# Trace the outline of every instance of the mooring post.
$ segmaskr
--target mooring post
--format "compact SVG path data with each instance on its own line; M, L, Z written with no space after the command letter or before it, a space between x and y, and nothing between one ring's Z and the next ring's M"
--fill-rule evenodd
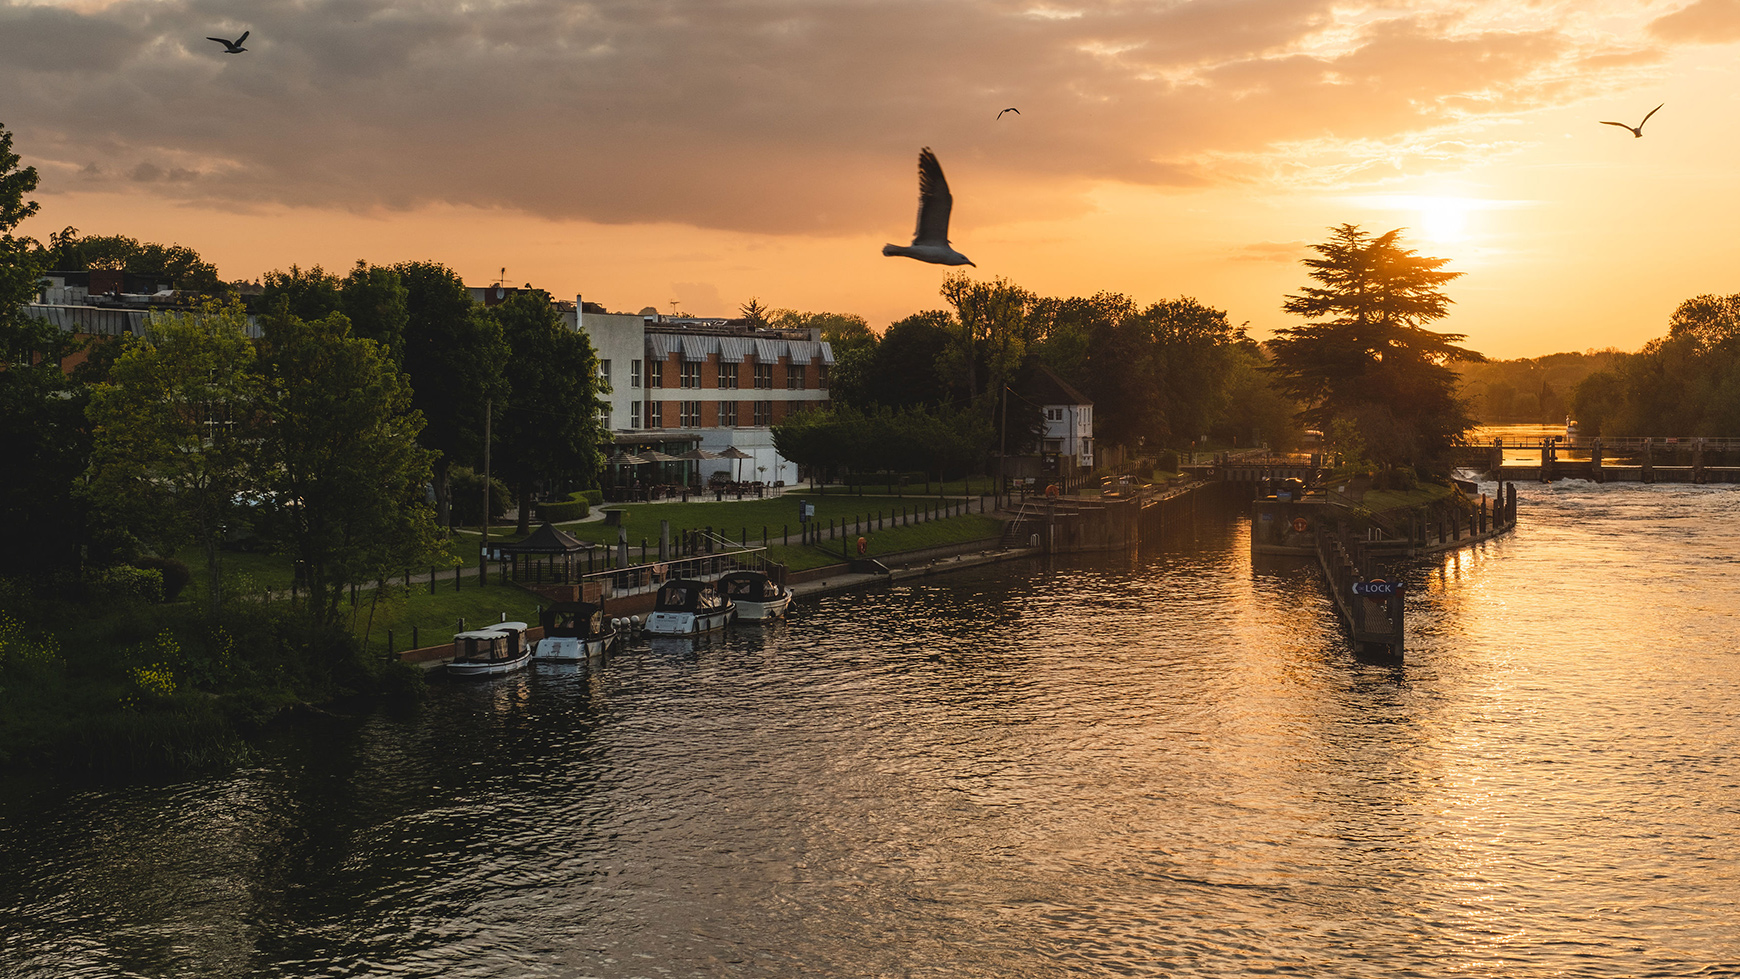
M1488 469L1494 472L1502 471L1503 461L1503 439L1494 439L1489 455L1489 462Z
M1644 483L1654 483L1653 468L1653 439L1645 437L1643 441L1640 465L1640 480Z
M1694 440L1692 475L1693 482L1700 484L1706 482L1705 469L1705 439L1700 437Z
M1591 475L1592 481L1599 484L1604 482L1602 440L1598 437L1591 442Z

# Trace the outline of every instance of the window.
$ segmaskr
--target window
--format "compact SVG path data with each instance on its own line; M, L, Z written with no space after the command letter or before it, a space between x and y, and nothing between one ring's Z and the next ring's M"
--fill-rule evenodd
M701 388L702 362L684 361L681 365L681 374L680 383L683 388Z
M718 363L717 387L721 389L737 389L739 385L739 363Z
M766 427L772 424L772 401L756 401L754 405L754 426Z
M1045 439L1042 443L1042 453L1056 455L1062 451L1062 439Z
M612 417L610 411L606 410L598 413L597 419L600 426L603 431L610 431Z
M738 423L737 401L719 401L718 406L718 426L723 427L736 427Z
M1046 419L1052 421L1061 421L1064 416L1064 412L1062 408L1045 408L1045 415Z
M820 364L818 368L817 376L819 389L823 390L827 390L829 386L829 367L825 364Z
M758 361L754 366L754 386L758 389L773 389L773 365L769 363L762 363Z
M642 426L641 422L642 416L642 402L638 401L631 402L631 429L640 429Z
M647 427L655 429L664 428L662 412L663 403L658 401L647 401L646 413Z
M631 377L630 384L631 388L638 388L642 387L642 360L636 359L631 361Z
M687 428L700 427L702 423L700 401L684 401L679 403L680 411L680 427Z
M662 374L663 362L658 360L648 360L647 365L647 387L652 388L663 388Z
M806 365L787 364L786 373L787 388L793 390L802 390L806 388Z
M600 359L598 362L598 377L607 382L611 379L611 361L608 359Z

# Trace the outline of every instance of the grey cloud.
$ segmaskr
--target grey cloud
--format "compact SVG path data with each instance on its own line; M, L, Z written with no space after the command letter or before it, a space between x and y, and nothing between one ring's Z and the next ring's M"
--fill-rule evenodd
M1174 187L1247 177L1292 140L1388 140L1486 111L1481 104L1528 107L1550 85L1563 86L1568 60L1593 56L1549 31L1444 37L1436 26L1408 20L1370 29L1350 53L1336 59L1289 54L1331 22L1331 0L1070 3L1078 18L1029 17L1027 0L850 0L822 5L791 0L531 0L487 6L448 0L292 0L243 8L213 0L122 0L81 15L0 0L0 90L22 94L8 119L27 158L92 161L178 199L373 210L410 208L436 201L614 223L664 221L743 231L865 234L893 240L910 231L916 149L935 147L955 188L957 229L1029 215L1027 199L998 190L1044 182L1049 207L1087 208L1085 190L1099 180ZM252 30L246 55L226 56L204 36ZM1021 106L1020 125L993 125L995 108Z

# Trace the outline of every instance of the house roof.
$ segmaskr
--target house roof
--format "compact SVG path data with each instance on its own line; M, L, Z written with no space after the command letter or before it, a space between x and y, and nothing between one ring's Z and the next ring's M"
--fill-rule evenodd
M1094 403L1044 365L1039 366L1029 393L1032 399L1043 405L1090 405Z

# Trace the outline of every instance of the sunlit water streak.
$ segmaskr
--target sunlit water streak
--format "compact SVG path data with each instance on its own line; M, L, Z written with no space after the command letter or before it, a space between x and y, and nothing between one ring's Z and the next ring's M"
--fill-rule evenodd
M1203 527L1196 547L1128 558L1008 566L816 601L787 626L740 629L722 642L639 645L603 667L441 687L416 717L369 717L280 736L256 769L165 784L72 787L14 780L0 785L0 975L272 976L1062 976L1066 975L1619 976L1740 975L1740 865L1732 841L1740 822L1739 493L1729 488L1525 485L1517 534L1425 565L1412 572L1407 662L1398 668L1354 659L1310 568L1253 571L1242 521Z

